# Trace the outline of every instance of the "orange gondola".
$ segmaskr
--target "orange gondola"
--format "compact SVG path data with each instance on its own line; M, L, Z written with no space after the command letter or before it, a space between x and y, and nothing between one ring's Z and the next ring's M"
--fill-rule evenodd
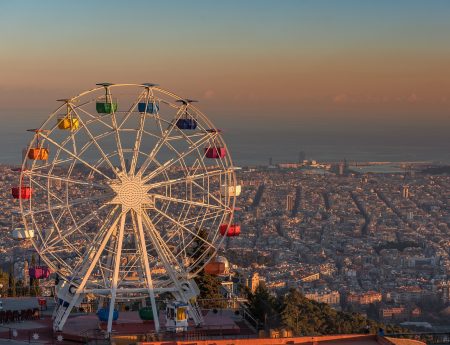
M31 129L27 130L35 133L36 139L35 147L29 147L27 157L32 160L42 160L44 161L48 160L49 156L49 149L45 147L44 148L40 142L40 135L43 131L44 130L36 129Z

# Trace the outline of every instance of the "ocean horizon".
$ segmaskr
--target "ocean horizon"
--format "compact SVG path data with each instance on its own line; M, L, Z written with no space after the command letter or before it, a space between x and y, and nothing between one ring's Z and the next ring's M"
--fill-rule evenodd
M450 136L445 122L437 130L432 123L427 126L416 123L407 127L403 124L391 124L388 128L382 122L367 126L347 121L330 123L314 122L302 123L302 118L292 122L281 121L254 121L244 118L239 121L232 120L223 115L214 114L211 118L214 124L222 130L222 135L228 147L235 165L242 166L267 165L271 157L274 164L285 162L298 162L300 151L304 152L307 159L322 162L350 161L367 162L376 162L429 161L450 164ZM0 155L0 163L17 165L21 164L22 149L26 146L33 136L26 129L39 127L46 117L45 112L41 110L35 113L31 111L22 111L13 113L9 111L0 111L2 126L0 130L0 144L2 148Z

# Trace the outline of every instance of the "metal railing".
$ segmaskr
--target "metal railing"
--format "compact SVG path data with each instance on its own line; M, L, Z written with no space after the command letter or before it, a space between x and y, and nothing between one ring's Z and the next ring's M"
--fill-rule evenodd
M425 342L428 344L450 344L450 331L448 332L426 332L408 333L404 333L386 334L386 337L399 338L417 340Z

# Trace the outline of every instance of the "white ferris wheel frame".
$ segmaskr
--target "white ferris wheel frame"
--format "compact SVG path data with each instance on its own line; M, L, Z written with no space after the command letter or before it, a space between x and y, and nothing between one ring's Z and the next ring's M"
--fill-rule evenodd
M25 229L35 229L36 238L32 240L33 246L47 265L68 283L61 295L69 304L60 306L54 315L54 329L61 330L72 308L80 303L81 299L90 293L100 296L101 301L109 300L108 333L111 329L115 300L150 298L156 330L160 329L155 294L170 292L179 300L189 303L199 292L193 279L216 254L225 238L218 229L221 224L231 225L235 206L235 195L215 190L210 181L215 179L229 187L236 188L236 177L229 151L220 133L203 113L184 98L151 84L108 84L84 92L63 102L39 128L40 148L48 145L57 150L46 162L24 158L20 179L20 188L28 186L41 192L46 203L37 207L32 196L29 200L19 199ZM85 106L93 104L102 98L97 93L103 90L113 98L113 92L122 88L140 90L128 111L113 110L107 115L87 111ZM135 262L127 266L128 272L137 271L139 281L135 285L124 282L123 264L124 236L128 224L135 237L135 253L130 260ZM67 131L67 135L61 142L52 135L58 130L57 117L66 108L79 122L79 128ZM198 121L198 128L190 134L175 125L188 111ZM147 105L156 101L176 111L175 120L164 119L158 106L155 114L148 114ZM214 160L215 166L206 165L204 146L225 149L227 155ZM70 185L102 191L95 196L69 199ZM167 244L177 236L181 236L186 247L201 243L194 253L188 253L186 249L176 251ZM152 264L149 259L157 260L164 267L167 277L164 281L154 281ZM88 202L99 207L78 220L74 209ZM75 269L61 259L61 252L71 250L79 257ZM102 223L93 239L84 232L84 226L92 221L98 221ZM190 185L191 197L178 197L171 192L183 184ZM72 176L77 164L90 171L83 181ZM70 238L77 234L91 247L83 252ZM150 152L141 151L144 137L156 139L156 143ZM209 221L213 224L206 239L192 228L206 226ZM135 136L133 148L124 148L122 133ZM161 148L167 148L173 157L163 162L156 159ZM125 128L125 123L134 116L139 116L139 126L133 130ZM183 205L178 219L167 211L172 204ZM100 143L105 138L114 138L116 147L109 151ZM178 231L162 233L158 227L168 221ZM151 119L157 124L159 135L146 130L146 123ZM52 187L55 181L65 185L65 194L61 196ZM203 202L192 198L192 186L203 192ZM88 139L83 146L77 146L77 135L81 130ZM95 148L99 159L92 161L82 155ZM175 178L168 176L178 165L186 175ZM201 323L201 314L191 305L191 315L196 323ZM189 147L180 153L174 144L178 140L186 142ZM195 207L205 209L204 215L187 217ZM44 233L43 224L50 224L55 228L49 237ZM94 270L101 271L101 278L93 284L91 275ZM144 100L146 104L144 113L137 112L135 108ZM168 189L167 195L148 192L159 188ZM90 129L100 125L105 127L105 132L95 133ZM197 155L193 166L188 166L185 159ZM67 166L67 176L61 176L55 172ZM157 202L166 202L166 208L160 209L156 207ZM66 217L74 224L69 227L63 224ZM35 135L28 147L35 147L37 139ZM131 154L131 163L127 165L125 154ZM135 187L146 191L126 193ZM103 183L92 180L93 175L103 179ZM157 257L148 254L150 244ZM149 210L159 215L150 218ZM106 265L101 262L107 251ZM118 168L112 161L119 160ZM158 176L164 179L152 182ZM105 217L100 214L109 209ZM142 198L139 204L135 198ZM75 289L69 292L66 287Z

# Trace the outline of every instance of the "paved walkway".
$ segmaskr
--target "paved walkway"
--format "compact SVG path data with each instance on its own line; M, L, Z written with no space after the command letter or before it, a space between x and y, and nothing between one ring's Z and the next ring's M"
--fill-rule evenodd
M3 310L19 310L28 309L39 308L38 302L36 297L24 297L20 298L0 298L0 299L3 303Z

